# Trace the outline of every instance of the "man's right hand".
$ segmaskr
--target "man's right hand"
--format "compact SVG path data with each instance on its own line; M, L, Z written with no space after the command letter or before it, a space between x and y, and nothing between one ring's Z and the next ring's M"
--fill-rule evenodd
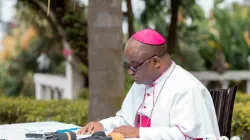
M85 126L79 130L78 130L77 134L87 134L85 133L89 134L92 134L98 131L103 131L104 129L103 125L99 122L91 122L89 123Z

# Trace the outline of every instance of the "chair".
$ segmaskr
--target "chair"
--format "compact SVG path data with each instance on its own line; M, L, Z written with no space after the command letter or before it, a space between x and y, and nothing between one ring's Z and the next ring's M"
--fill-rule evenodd
M233 110L236 93L237 89L237 85L234 86L234 87L226 89L213 89L209 90L213 100L217 117L218 122L219 126L220 134L222 136L226 136L230 138L231 126Z

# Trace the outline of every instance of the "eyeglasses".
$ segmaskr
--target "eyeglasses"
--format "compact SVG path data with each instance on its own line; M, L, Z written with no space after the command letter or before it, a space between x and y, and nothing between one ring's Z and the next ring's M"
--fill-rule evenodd
M126 69L130 69L131 71L136 72L138 67L139 67L145 63L145 62L153 57L157 56L159 55L152 55L152 56L148 58L142 62L138 65L134 67L132 66L130 66L132 65L127 62L124 62L124 66ZM161 57L167 52L167 51L168 50L164 51L161 55L158 56Z
M136 69L142 65L148 60L155 56L156 56L158 55L154 55L150 57L145 60L136 66L135 67L131 66L132 65L127 62L124 62L124 67L127 69L129 69L133 71L134 72L136 72Z

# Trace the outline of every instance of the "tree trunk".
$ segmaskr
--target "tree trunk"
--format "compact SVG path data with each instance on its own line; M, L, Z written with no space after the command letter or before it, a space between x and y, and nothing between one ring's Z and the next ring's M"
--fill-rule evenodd
M122 31L122 21L121 0L90 0L88 8L88 42L89 78L89 89L90 93L89 100L89 107L88 120L94 121L109 117L114 116L116 112L120 109L122 100L124 99L124 80L122 62L123 62Z
M131 0L127 0L127 12L128 26L128 38L129 38L133 35L134 31L133 22L133 14Z
M171 12L172 14L171 19L171 23L169 27L168 36L168 51L169 53L173 53L175 48L176 48L177 44L177 31L176 33L177 25L178 9L181 3L181 1L179 0L171 0Z

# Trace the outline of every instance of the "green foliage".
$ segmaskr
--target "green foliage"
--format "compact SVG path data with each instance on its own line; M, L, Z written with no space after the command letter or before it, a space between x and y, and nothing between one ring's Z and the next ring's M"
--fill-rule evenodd
M0 79L4 79L4 78L6 74L6 69L3 64L0 63ZM4 84L4 80L0 80L0 97L2 93L3 94L4 93L4 89L3 89L5 82Z
M245 32L250 30L250 18L249 20L250 12L249 7L242 5L236 4L234 4L230 7L228 7L224 9L219 9L221 8L215 7L213 10L213 15L210 19L210 30L208 30L207 37L206 41L209 42L209 46L207 46L212 48L205 48L206 44L203 48L202 52L202 56L204 56L205 60L212 61L211 59L215 57L215 51L219 49L223 51L224 55L229 66L228 68L232 70L244 70L248 69L248 65L247 58L250 54L250 50L248 45L244 38L244 34ZM210 58L207 57L210 56Z
M4 94L11 96L18 96L20 91L21 91L23 85L22 82L23 82L22 80L24 76L24 69L25 69L23 65L22 64L24 63L18 63L18 60L16 59L12 59L7 62L9 63L1 63L0 66L3 71L4 69L4 72L0 73L2 78L1 79L0 89L1 89Z
M84 100L75 100L71 101L67 100L57 100L43 101L39 101L28 98L21 97L17 98L14 98L0 97L0 124L21 123L26 122L47 121L57 121L67 123L71 123L82 126L82 125L86 123L87 119L88 105L88 101Z
M232 130L231 128L232 135L235 135L240 136L245 138L248 137L249 139L250 129L250 101L249 101L245 103L236 103L234 107L234 109L232 121Z
M35 85L33 81L34 81L33 73L31 72L27 72L24 77L23 80L23 86L20 92L20 95L26 97L35 98Z
M243 103L244 104L250 101L250 95L246 93L237 92L237 95L235 101L237 103Z
M189 70L195 70L199 71L201 70L205 70L206 68L205 62L202 57L198 52L200 48L204 43L202 37L201 39L202 33L208 29L203 26L207 25L203 10L200 6L196 4L195 0L190 0L188 1L182 1L181 5L179 9L178 17L177 34L177 40L178 44L174 54L171 55L173 59L176 63ZM145 8L141 15L140 19L144 27L145 28L153 25L155 30L159 31L163 36L168 37L168 33L171 16L170 10L171 6L167 1L163 0L151 1L153 0L144 0L145 4ZM187 19L191 19L191 23L187 24Z
M235 102L233 114L232 121L231 135L235 135L240 136L245 138L243 139L248 139L250 135L249 136L250 132L250 95L245 93L237 92Z
M206 69L204 63L204 58L203 60L199 53L197 53L198 50L199 49L193 46L187 46L183 44L180 44L180 50L178 54L173 54L171 55L172 59L177 63L175 64L181 65L184 69L188 70L197 71L201 71Z
M0 65L2 72L0 72L0 77L4 77L5 78L1 78L0 89L2 89L3 93L4 93L9 96L17 96L21 94L23 91L22 95L27 96L33 97L35 92L34 88L33 77L33 73L37 71L37 66L36 59L39 55L39 51L38 51L41 47L42 44L35 39L31 42L30 43L30 47L29 47L25 49L21 49L18 51L18 55L16 57L12 57L0 64ZM53 56L57 55L56 54L55 51ZM18 49L21 46L17 46ZM56 63L53 60L52 63Z
M156 30L162 34L166 37L167 36L167 32L169 23L166 21L166 17L169 16L170 16L169 10L167 6L171 6L169 5L168 5L167 1L163 0L153 0L155 1L149 0L144 0L145 4L145 8L141 15L140 20L144 28L150 27L151 25L155 26L155 30Z
M88 71L87 48L87 27L86 12L84 6L76 5L77 10L73 10L73 6L72 3L66 0L62 1L52 1L50 10L54 12L58 22L57 25L51 25L46 16L41 12L42 10L35 6L34 1L20 0L17 5L17 9L18 11L16 17L18 23L17 27L22 29L19 34L16 45L16 49L18 49L18 55L14 58L10 58L6 61L0 65L0 90L7 95L12 96L17 96L21 95L25 96L34 97L34 92L33 73L38 72L38 68L36 60L41 52L45 52L51 59L51 64L48 73L65 74L65 59L62 53L62 45L59 41L58 35L53 29L54 27L61 26L66 35L67 39L70 44L70 46L73 50L73 52L79 59L82 63L80 65L83 75L86 79L85 84L88 80ZM38 32L38 36L29 43L28 48L24 50L20 49L20 39L24 33L23 34L23 29L27 28L32 26L36 28ZM45 5L47 5L47 0L41 0Z
M204 14L205 15L203 10L200 6L196 4L195 0L190 0L188 1L182 1L182 5L181 7L182 13L185 18L190 17L193 21L191 22L202 21L200 20L205 20Z
M125 90L124 92L126 95L134 82L133 78L128 74L127 70L125 70L124 77L125 77L125 81L124 84L125 82L124 89L125 87L124 91Z
M250 48L246 41L244 37L244 33L248 32L249 35L250 27L250 11L248 5L242 5L235 3L223 9L217 6L225 0L216 0L214 4L215 5L209 18L205 18L204 13L200 6L196 4L196 0L191 0L189 1L182 1L181 5L179 9L178 18L178 25L177 29L178 39L178 44L174 55L173 56L174 60L176 60L178 64L189 70L211 70L214 63L216 59L216 52L218 49L222 49L226 60L226 68L233 70L242 70L248 69L247 57L249 56L250 52ZM142 13L140 19L144 28L153 25L157 31L158 31L166 37L167 37L168 33L169 22L171 17L170 8L170 4L163 0L158 0L154 1L150 0L144 0L146 7ZM191 23L187 24L187 19L191 19ZM187 48L192 49L188 52L186 52ZM183 58L183 62L178 59ZM192 61L196 58L196 59L200 61ZM195 55L195 57L191 58L189 57ZM189 58L187 60L184 58ZM195 53L199 52L199 54Z
M75 54L82 63L82 65L88 66L88 61L87 56L88 51L87 50L87 40L88 42L87 33L87 21L85 16L84 13L73 11L68 9L62 17L60 17L59 21L64 29L66 33L67 37L72 49L73 49ZM86 76L86 71L84 71L83 72ZM85 10L83 9L82 9L83 11Z
M81 99L88 100L89 98L89 92L88 88L84 88L80 90L78 94L78 98Z

